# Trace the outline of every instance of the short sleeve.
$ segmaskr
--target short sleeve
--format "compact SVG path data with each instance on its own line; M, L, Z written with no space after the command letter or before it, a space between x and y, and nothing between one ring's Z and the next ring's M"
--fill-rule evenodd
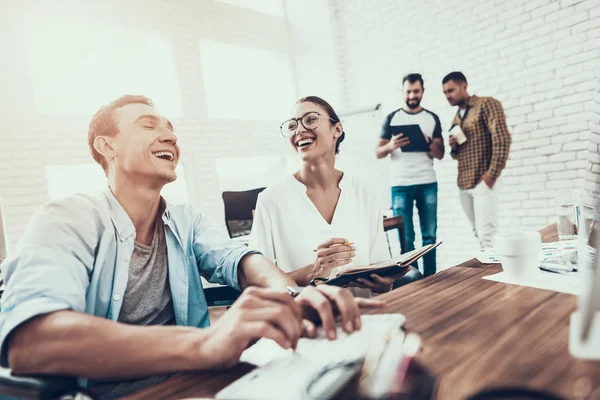
M440 120L438 116L434 113L432 113L432 115L435 121L435 125L433 133L432 138L437 138L442 139L442 129Z
M382 139L391 140L392 137L390 127L390 123L392 118L395 113L396 112L393 112L388 115L385 119L382 125L381 129L380 138Z

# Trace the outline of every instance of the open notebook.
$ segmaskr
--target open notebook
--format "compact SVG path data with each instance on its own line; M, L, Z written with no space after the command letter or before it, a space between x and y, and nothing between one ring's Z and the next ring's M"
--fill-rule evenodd
M333 270L330 276L324 279L323 283L340 286L344 285L357 279L363 277L367 277L371 274L376 274L382 276L396 275L404 271L408 271L411 264L419 259L424 255L439 246L442 242L429 245L423 247L401 255L401 256L393 259L365 266L348 266Z

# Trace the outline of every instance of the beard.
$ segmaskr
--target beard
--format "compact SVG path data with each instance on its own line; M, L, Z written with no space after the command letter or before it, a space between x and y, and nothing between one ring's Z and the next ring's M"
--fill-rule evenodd
M421 99L414 99L410 100L407 100L406 103L407 107L411 109L415 109L419 107Z

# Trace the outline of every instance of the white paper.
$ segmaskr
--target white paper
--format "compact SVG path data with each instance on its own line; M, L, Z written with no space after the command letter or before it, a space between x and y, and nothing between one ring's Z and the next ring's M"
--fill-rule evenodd
M362 326L360 330L349 335L345 333L338 326L338 335L336 340L331 341L323 337L314 339L300 338L296 351L300 355L325 365L337 362L356 360L364 357L371 342L385 334L391 329L399 329L403 324L406 318L401 314L378 314L361 316ZM249 363L259 366L263 366L276 359L284 357L289 357L294 354L293 350L281 348L277 343L272 340L263 338L242 353L240 361Z
M486 276L483 279L504 283L530 287L575 295L579 295L581 293L583 286L583 282L580 273L575 272L563 274L554 273L542 271L538 271L530 277L515 279L510 277L504 272Z

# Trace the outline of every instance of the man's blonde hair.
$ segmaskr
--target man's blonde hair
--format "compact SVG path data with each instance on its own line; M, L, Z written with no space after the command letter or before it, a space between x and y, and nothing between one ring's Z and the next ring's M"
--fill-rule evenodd
M154 108L154 102L145 96L137 95L124 95L110 103L101 107L95 114L90 122L88 130L88 144L92 155L94 159L103 169L108 176L108 165L105 158L94 149L94 142L97 136L115 136L118 132L117 122L114 117L114 111L119 108L129 104L144 104Z

